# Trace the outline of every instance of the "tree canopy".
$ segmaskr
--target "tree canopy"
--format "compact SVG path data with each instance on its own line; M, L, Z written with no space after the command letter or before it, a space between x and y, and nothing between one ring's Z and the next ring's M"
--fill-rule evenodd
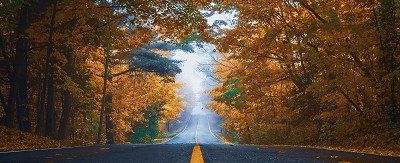
M1 124L13 130L17 130L59 140L68 144L116 143L130 141L129 135L139 128L137 124L147 119L143 114L146 110L155 108L160 111L156 122L162 124L177 117L184 104L177 92L182 85L174 81L174 75L180 72L179 61L171 60L166 53L174 49L190 50L189 46L177 45L188 36L196 34L206 35L205 29L207 25L199 10L207 7L210 1L193 1L135 0L109 1L97 0L93 1L81 0L25 0L21 1L0 1L0 63L1 79L0 92L0 114ZM163 125L158 125L161 129Z
M218 48L221 59L217 62L216 75L222 82L211 93L215 101L210 106L227 120L224 125L226 135L230 136L232 140L244 143L320 145L339 146L380 149L384 148L394 151L398 150L399 124L400 117L399 104L400 90L398 70L400 61L399 40L399 2L394 0L369 1L357 0L324 0L320 1L304 0L256 0L250 1L218 0L220 10L234 9L239 15L237 25L232 29L224 30L224 35L214 40Z

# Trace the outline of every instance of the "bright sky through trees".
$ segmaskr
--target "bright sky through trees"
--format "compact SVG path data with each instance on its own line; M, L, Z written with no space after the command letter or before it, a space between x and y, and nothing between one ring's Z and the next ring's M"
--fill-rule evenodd
M173 59L182 61L181 66L182 72L176 75L176 80L184 84L191 89L194 93L194 97L196 102L193 107L192 114L197 114L202 113L201 109L205 107L206 103L206 100L209 100L207 92L207 88L204 84L209 82L207 77L205 73L199 70L199 66L203 63L211 62L209 57L207 57L208 53L213 53L214 46L208 45L201 47L192 44L194 52L186 52L181 50L177 50L173 52ZM201 97L207 98L205 99Z
M177 80L186 84L191 87L196 94L197 95L202 92L204 91L202 84L204 78L202 72L196 71L198 64L206 59L207 59L199 54L196 47L196 51L194 53L186 52L179 50L175 51L173 55L173 59L183 61L181 65L182 72L181 73L177 75Z
M212 63L213 59L209 56L217 56L216 52L216 48L213 44L205 43L195 44L197 43L192 43L193 52L178 50L172 51L171 54L173 59L182 61L181 66L182 72L176 76L177 81L181 82L192 88L196 95L196 100L202 101L197 104L202 106L200 107L205 107L204 100L199 99L206 94L210 86L206 84L211 82L208 80L210 80L204 72L199 71L199 67L206 63ZM209 26L213 26L217 22L226 22L226 24L218 24L218 29L231 29L235 26L237 19L237 13L233 10L228 10L230 11L219 13L212 13L209 11L202 11L203 14L210 14L205 16Z

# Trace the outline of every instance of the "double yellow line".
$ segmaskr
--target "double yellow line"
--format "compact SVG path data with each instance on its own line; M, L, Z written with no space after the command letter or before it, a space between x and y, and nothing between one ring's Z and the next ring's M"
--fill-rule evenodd
M204 163L203 155L199 144L195 144L194 148L193 149L191 158L190 163Z

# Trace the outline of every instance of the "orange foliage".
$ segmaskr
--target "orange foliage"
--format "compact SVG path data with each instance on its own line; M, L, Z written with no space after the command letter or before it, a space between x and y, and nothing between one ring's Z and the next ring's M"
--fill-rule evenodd
M244 1L220 0L221 4L234 7L239 13L238 25L234 29L225 31L226 35L214 41L223 56L215 72L223 81L211 93L215 101L210 106L226 119L225 131L232 140L247 143L321 145L384 149L391 151L400 151L398 137L400 133L398 129L400 114L399 108L400 86L398 69L395 65L400 65L398 42L399 9L392 7L400 4L393 1L369 1L347 0L299 1L264 0Z

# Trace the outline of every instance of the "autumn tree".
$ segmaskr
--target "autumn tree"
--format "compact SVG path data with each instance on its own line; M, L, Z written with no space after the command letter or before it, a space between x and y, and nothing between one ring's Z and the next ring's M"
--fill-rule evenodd
M279 0L243 2L224 0L219 5L235 8L239 14L238 24L234 29L225 31L225 36L216 40L221 55L225 55L215 72L223 82L212 93L215 101L211 106L227 119L226 130L239 136L241 141L247 143L296 144L320 144L352 146L350 145L379 147L373 137L378 137L379 141L393 150L396 143L394 139L399 133L396 128L399 122L398 114L399 82L396 67L398 60L398 30L393 30L399 26L398 1L309 1L299 0L283 1ZM255 120L251 123L245 123L249 119ZM232 86L232 80L237 81Z
M13 128L17 126L20 131L31 132L55 139L67 140L76 143L82 142L93 143L96 139L101 142L104 130L107 136L107 143L127 141L126 134L133 131L133 124L143 120L141 113L155 103L161 109L159 123L175 118L178 114L183 104L177 94L179 84L174 82L174 75L180 71L177 61L168 59L168 51L176 49L189 49L177 43L185 40L187 36L195 34L204 34L205 22L198 10L209 3L208 1L118 1L87 1L75 0L59 1L33 0L30 1L1 2L0 16L2 20L0 24L1 32L0 46L1 50L0 62L1 80L0 99L2 111L1 116L1 124ZM103 116L106 121L106 130L102 127L103 123Z

